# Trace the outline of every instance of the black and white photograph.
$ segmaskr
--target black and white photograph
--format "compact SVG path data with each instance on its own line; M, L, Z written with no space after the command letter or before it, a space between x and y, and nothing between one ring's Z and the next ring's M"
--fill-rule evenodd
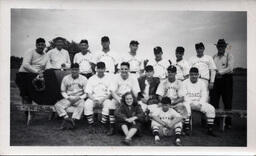
M10 70L5 79L1 77L1 81L8 84L9 99L4 103L9 109L3 112L7 115L7 126L8 146L13 147L112 147L119 149L126 147L140 148L151 147L153 151L159 148L179 147L177 151L190 147L200 147L248 148L251 130L247 115L253 103L248 101L248 94L252 94L253 90L248 83L248 72L249 67L248 58L249 40L248 27L253 27L247 23L253 16L244 9L237 10L191 9L122 9L117 7L102 7L97 8L69 7L63 1L63 6L57 7L9 7L9 43L8 57L4 56L4 60L10 63L4 67Z
M10 146L27 145L118 146L246 146L247 130L246 70L247 66L247 33L246 12L218 11L152 11L92 10L11 9L11 131Z

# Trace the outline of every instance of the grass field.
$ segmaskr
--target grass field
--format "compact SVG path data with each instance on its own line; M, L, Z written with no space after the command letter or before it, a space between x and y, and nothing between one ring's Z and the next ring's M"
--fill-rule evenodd
M13 146L61 146L121 146L120 140L124 137L120 134L117 134L111 137L107 136L101 132L100 127L95 129L99 132L95 134L89 134L87 122L83 119L76 125L78 125L76 129L72 131L66 131L58 130L62 121L58 119L48 120L48 113L37 113L32 121L32 123L28 128L25 124L25 120L24 113L22 112L11 111L10 136L10 145ZM233 128L222 132L216 125L214 128L218 137L212 137L205 134L206 130L199 124L200 113L193 114L193 115L193 132L191 136L183 136L182 141L184 146L246 146L247 142L247 123L246 119L241 119L237 117L233 118ZM233 108L238 109L247 109L246 102L247 93L246 86L246 76L234 76L234 91ZM145 129L142 136L134 138L133 146L154 146L153 139L151 132L147 129ZM20 100L19 96L19 92L17 88L15 88L15 84L12 83L10 88L11 90L11 101L16 101ZM166 138L163 138L161 144L158 146L173 146L173 137ZM14 80L14 72L11 72L11 80Z

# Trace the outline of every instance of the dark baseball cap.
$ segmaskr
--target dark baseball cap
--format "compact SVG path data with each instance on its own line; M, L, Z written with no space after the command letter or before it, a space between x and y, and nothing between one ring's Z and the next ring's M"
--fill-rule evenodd
M203 48L205 48L203 43L201 41L200 43L196 43L195 46L196 49Z

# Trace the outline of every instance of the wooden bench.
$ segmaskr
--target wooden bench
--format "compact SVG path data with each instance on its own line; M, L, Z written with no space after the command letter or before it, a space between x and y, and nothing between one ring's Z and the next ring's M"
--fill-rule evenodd
M230 110L216 109L215 111L216 115L216 119L217 117L220 118L220 129L223 131L225 131L225 122L227 117L230 116L236 116L242 118L247 118L247 112L246 110L242 110L236 109ZM193 120L191 115L191 117L190 126L192 132L192 122ZM198 113L196 112L203 114L200 112L196 111L191 111L194 113Z
M245 110L240 110L236 109L230 110L217 109L215 110L216 114L216 117L220 117L221 121L220 122L220 127L223 132L225 129L225 122L227 117L230 116L237 116L241 118L247 118L247 111Z
M43 105L33 104L29 104L15 103L11 102L11 110L14 111L23 111L23 112L27 111L28 112L27 117L26 125L29 126L31 122L31 112L39 112L50 113L49 117L49 121L52 117L52 113L55 113L56 111L55 107L52 105ZM102 109L102 107L101 106L97 106L95 107L94 108L94 113L101 113ZM73 113L74 109L74 107L70 106L72 107L69 107L65 110L69 113Z

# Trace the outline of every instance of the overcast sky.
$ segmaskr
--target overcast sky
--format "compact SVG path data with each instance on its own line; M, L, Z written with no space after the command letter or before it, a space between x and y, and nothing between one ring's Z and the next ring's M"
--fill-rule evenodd
M194 48L194 44L202 41L206 47L205 54L213 56L216 52L215 44L219 38L224 38L229 44L228 52L232 53L235 58L235 67L247 67L247 23L246 12L223 12L179 11L165 11L115 10L60 10L38 9L11 9L11 55L22 57L26 51L34 48L36 38L42 37L49 41L58 36L64 37L70 41L74 41L78 42L82 39L88 39L90 48L92 52L101 51L100 38L105 35L110 36L111 47L115 52L121 55L127 53L129 49L128 45L131 40L137 40L140 42L138 54L146 58L153 58L153 47L160 46L163 48L165 58L173 58L176 46L182 46L186 49L184 58L187 59L196 53Z

